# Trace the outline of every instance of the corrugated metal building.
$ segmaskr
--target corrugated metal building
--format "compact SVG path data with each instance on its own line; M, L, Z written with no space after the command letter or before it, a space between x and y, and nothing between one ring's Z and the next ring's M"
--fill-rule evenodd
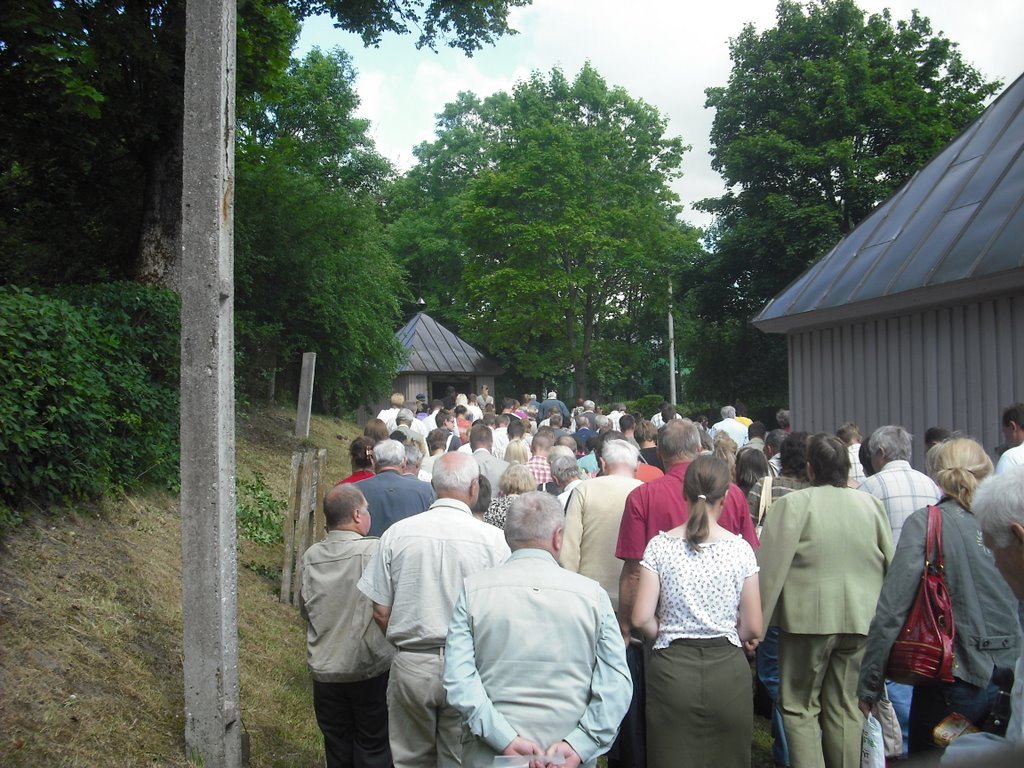
M902 424L915 434L914 464L923 465L923 433L931 425L957 429L980 440L991 452L1001 441L1000 416L1003 407L1024 398L1024 75L1007 88L980 117L853 230L837 246L765 306L753 322L761 331L787 334L789 350L790 405L797 428L830 432L847 420L856 421L865 432L884 424Z

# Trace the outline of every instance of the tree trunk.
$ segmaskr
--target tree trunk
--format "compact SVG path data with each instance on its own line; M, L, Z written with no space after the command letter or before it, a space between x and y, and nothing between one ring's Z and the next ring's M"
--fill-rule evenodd
M146 155L146 181L141 230L136 263L136 278L139 282L159 285L175 291L179 291L181 262L182 172L182 127L179 123L170 130L164 141L154 146Z

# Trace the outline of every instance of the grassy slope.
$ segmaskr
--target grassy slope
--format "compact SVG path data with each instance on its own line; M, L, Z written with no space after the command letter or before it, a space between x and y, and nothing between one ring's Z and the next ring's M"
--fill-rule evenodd
M8 537L0 551L0 764L9 768L47 766L183 766L183 702L181 685L180 520L176 497L162 492L112 498L93 508L73 510L67 517L38 516ZM276 601L277 583L257 574L257 570L280 568L281 547L262 548L239 542L239 631L243 721L251 737L252 766L310 766L319 764L322 747L313 716L305 659L304 630L295 610ZM239 427L238 472L243 479L259 470L279 498L286 498L291 452L299 443L289 436L295 417L284 409L258 413ZM310 443L328 448L330 479L347 473L347 440L356 428L333 419L315 418Z

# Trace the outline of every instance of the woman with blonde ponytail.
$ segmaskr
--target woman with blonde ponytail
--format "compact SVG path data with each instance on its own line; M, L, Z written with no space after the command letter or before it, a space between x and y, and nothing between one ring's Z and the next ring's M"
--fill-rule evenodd
M632 617L633 626L655 641L647 676L647 738L648 764L653 768L682 765L688 768L750 766L753 719L750 668L741 646L751 647L763 631L756 559L748 542L718 525L723 500L731 483L728 465L712 455L701 455L687 468L682 491L689 507L686 523L653 538L645 550Z
M1016 600L1008 584L1000 577L991 552L984 545L979 524L971 510L976 489L993 471L993 465L982 446L971 438L958 438L935 445L927 454L928 471L944 493L937 507L941 510L944 575L952 603L955 628L953 682L915 686L910 710L909 751L913 754L935 750L932 734L937 723L956 711L981 728L993 707L999 687L993 682L993 670L1012 668L1019 651L1021 632ZM857 691L863 709L878 697L891 646L905 621L923 572L928 509L923 507L906 520L871 623Z

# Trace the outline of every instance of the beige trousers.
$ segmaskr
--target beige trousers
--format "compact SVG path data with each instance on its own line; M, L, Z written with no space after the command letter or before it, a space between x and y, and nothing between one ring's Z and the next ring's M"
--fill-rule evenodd
M461 764L462 749L461 738L462 728L460 714L447 704L442 684L443 664L443 649L438 653L398 652L393 659L387 694L389 725L389 739L395 768L458 768Z
M792 768L860 768L861 740L864 718L858 707L856 691L866 640L866 636L850 634L824 635L791 634L782 630L779 641L780 681L779 706L789 747Z

